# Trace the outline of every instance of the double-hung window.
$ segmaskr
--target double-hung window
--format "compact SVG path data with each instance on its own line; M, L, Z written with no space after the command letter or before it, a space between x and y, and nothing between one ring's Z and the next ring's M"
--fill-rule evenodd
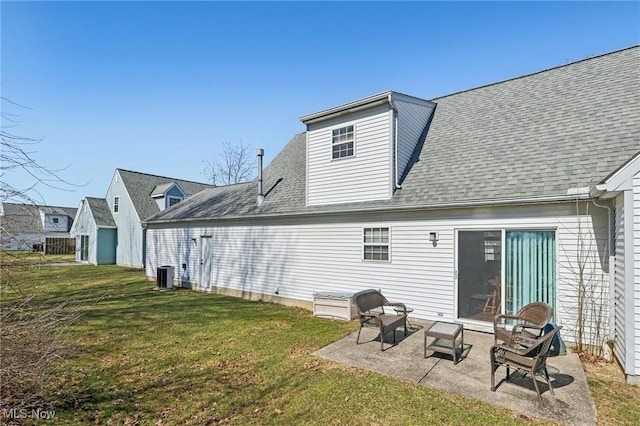
M113 202L113 211L114 213L118 213L119 209L119 197L114 197Z
M350 125L332 130L332 158L336 159L353 156L354 154L354 125Z
M374 228L364 228L363 233L363 256L364 260L372 260L389 261L389 227L376 227Z

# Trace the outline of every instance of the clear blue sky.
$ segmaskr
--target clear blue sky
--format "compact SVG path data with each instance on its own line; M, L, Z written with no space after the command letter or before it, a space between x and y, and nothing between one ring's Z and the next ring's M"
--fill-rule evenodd
M43 202L52 205L76 206L84 196L104 197L115 167L203 182L203 159L216 160L223 142L248 144L252 151L262 146L269 162L294 134L305 130L298 117L391 89L427 99L507 79L619 49L640 44L640 3L636 2L494 2L354 2L350 3L306 2L247 3L209 2L87 2L53 3L1 1L1 96L30 108L24 109L2 102L3 112L20 113L22 123L10 131L23 136L44 139L33 147L35 159L48 168L59 169L62 179L84 186L63 191L37 186ZM0 179L17 187L30 187L34 180L23 173L8 172Z

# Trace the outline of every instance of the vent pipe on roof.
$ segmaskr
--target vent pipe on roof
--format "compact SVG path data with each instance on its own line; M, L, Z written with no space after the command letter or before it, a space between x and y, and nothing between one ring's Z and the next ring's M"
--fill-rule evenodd
M257 149L258 165L258 186L257 205L260 206L264 202L263 185L263 162L262 164L264 154L264 150L261 148Z

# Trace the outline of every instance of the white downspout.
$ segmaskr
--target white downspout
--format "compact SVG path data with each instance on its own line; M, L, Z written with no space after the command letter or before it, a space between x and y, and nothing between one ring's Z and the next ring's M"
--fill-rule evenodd
M616 231L615 226L615 208L610 204L599 204L598 196L602 194L602 190L596 197L597 188L593 188L590 193L594 205L602 208L606 208L608 212L608 220L607 227L608 233L607 237L609 273L609 307L608 305L609 313L609 331L607 339L609 341L615 341L615 275L615 259L614 236ZM612 352L610 356L614 357L613 348L611 348Z
M393 112L394 128L393 136L394 162L394 189L400 189L402 188L399 182L398 163L398 111L393 101L391 92L389 93L388 98L389 105L391 106Z

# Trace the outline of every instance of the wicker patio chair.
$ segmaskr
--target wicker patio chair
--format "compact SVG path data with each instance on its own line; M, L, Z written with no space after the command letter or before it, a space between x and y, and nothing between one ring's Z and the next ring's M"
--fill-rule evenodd
M553 395L554 393L550 378L547 369L546 361L555 335L563 327L557 327L541 337L530 341L531 345L527 347L520 346L519 344L511 345L509 343L505 344L493 345L490 350L491 368L491 390L495 392L496 388L495 381L495 372L501 366L506 366L506 376L505 380L509 380L511 368L524 373L524 375L530 374L541 406L544 406L539 387L536 379L536 375L543 375L546 380L551 394Z
M369 327L378 328L380 333L381 346L381 350L384 350L384 337L389 331L393 331L394 345L396 342L395 335L395 331L399 326L404 326L404 335L407 336L406 315L406 306L402 303L394 303L390 302L378 291L374 289L368 289L356 293L353 297L359 315L360 327L357 338L357 344L359 344L360 333L363 327ZM403 309L400 313L385 313L384 307L398 307Z
M494 342L496 345L499 341L506 342L510 341L514 342L520 335L525 341L532 338L537 338L541 336L544 328L549 322L553 315L553 309L549 304L542 302L534 302L524 306L514 315L509 315L501 314L495 316L493 321L494 329ZM513 324L511 331L506 327Z

